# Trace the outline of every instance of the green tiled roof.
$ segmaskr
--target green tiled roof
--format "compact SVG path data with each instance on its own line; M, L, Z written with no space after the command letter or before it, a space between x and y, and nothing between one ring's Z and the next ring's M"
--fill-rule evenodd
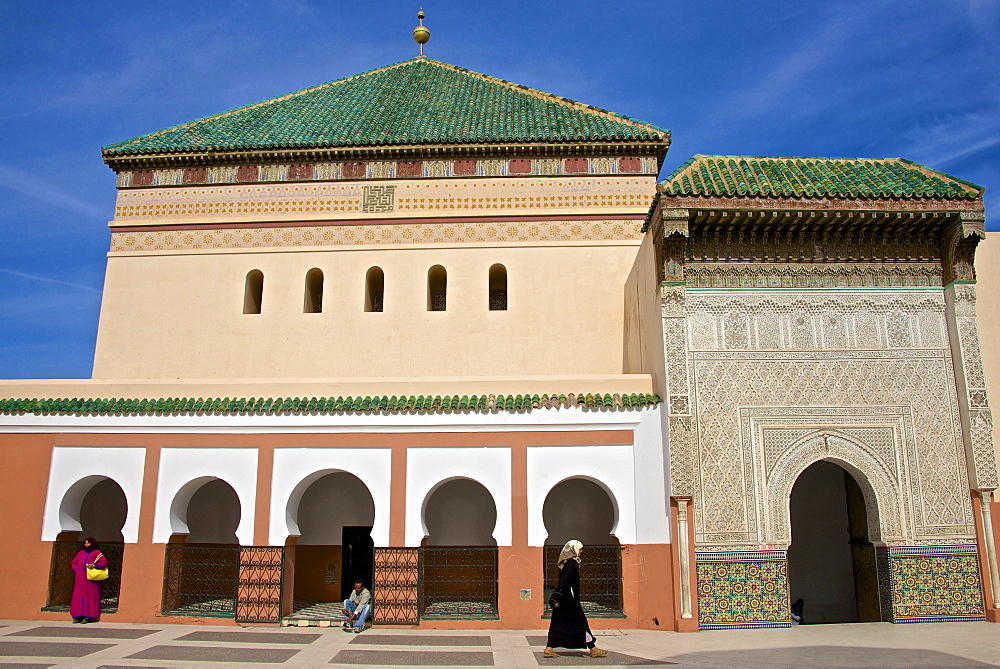
M659 184L664 195L678 195L742 197L870 198L905 198L972 199L981 198L985 188L901 158L883 159L696 155Z
M617 114L433 60L417 58L331 82L103 147L105 156L233 150L494 143L646 141L663 142L669 138L669 131Z
M531 395L409 396L387 396L264 398L82 398L0 399L0 414L139 415L164 414L314 414L356 413L412 413L522 411L541 408L582 407L590 410L636 408L660 404L660 396L653 394L576 394Z

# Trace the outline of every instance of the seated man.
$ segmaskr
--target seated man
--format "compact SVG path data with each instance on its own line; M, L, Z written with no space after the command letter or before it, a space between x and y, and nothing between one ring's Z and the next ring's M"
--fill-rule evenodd
M345 620L342 627L346 630L350 630L353 626L354 633L360 633L363 629L364 623L370 612L371 593L365 588L362 579L355 580L354 590L348 599L344 601L344 605L343 612L345 616Z

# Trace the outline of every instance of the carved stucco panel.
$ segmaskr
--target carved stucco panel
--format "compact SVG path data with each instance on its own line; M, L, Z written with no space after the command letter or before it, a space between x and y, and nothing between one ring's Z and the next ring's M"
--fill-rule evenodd
M904 511L900 498L901 482L893 464L878 458L866 444L834 431L815 431L794 445L768 474L765 485L769 502L765 522L765 543L785 545L791 542L791 527L788 502L796 479L810 465L821 460L832 462L844 468L856 479L863 493L868 514L870 540L878 542L904 538Z
M702 541L752 541L761 539L757 487L754 481L768 477L763 465L751 461L752 437L739 423L739 407L771 407L817 428L829 423L830 418L809 417L810 407L830 413L829 407L865 408L903 405L911 412L916 438L892 445L897 452L909 447L913 453L899 455L906 460L912 487L903 505L912 509L915 536L967 535L972 522L963 475L964 461L953 375L945 352L922 351L912 357L844 352L782 354L762 352L734 353L695 353L693 372L698 421L697 431L702 503L695 508Z

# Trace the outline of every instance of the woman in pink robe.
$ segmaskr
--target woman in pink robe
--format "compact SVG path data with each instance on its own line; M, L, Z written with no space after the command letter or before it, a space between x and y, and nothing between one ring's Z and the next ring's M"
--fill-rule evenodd
M107 560L102 554L98 543L93 538L89 537L83 541L83 549L77 553L71 562L71 567L74 572L74 585L70 608L70 613L75 623L87 623L98 622L100 615L102 581L92 581L87 579L87 568L94 568L103 569L107 567Z

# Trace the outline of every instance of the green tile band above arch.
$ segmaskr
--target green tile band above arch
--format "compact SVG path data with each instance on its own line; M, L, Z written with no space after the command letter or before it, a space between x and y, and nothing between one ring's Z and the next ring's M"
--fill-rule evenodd
M334 414L387 413L520 412L543 408L563 408L576 407L590 410L643 408L661 404L661 398L655 394L631 394L571 393L567 394L450 395L368 396L244 398L62 398L29 399L25 398L0 399L0 414L69 415L240 414L280 415L285 414Z

